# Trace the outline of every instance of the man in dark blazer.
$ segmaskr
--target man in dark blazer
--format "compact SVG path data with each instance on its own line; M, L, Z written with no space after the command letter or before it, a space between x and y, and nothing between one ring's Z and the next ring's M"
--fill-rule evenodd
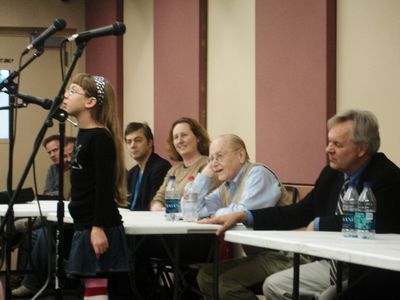
M216 223L224 225L216 234L224 232L238 222L242 222L252 227L256 230L289 230L307 226L307 230L332 231L340 231L342 224L342 216L336 212L340 192L345 180L349 180L355 184L360 194L364 182L369 182L377 201L376 220L376 233L400 233L400 169L383 154L377 152L380 145L379 128L376 118L371 112L354 110L350 110L333 117L328 121L328 144L326 148L329 164L322 171L315 184L315 188L301 201L293 205L284 207L275 207L236 213L204 221L206 223ZM400 273L356 265L349 264L348 287L345 296L351 299L395 299L394 289L400 281ZM328 260L319 260L300 267L300 296L322 299L332 299L335 295L335 287L330 284L330 266ZM293 270L289 269L272 275L266 279L263 289L267 299L291 299Z
M140 211L150 210L150 203L156 193L163 182L165 176L172 165L166 160L154 153L154 143L152 131L146 123L131 122L127 126L124 133L124 139L130 156L138 163L128 171L127 178L127 188L129 195L129 207L131 210ZM135 249L134 268L134 280L136 287L136 292L146 295L151 291L155 276L147 253L154 247L153 237L149 236L142 236L136 239L136 243L142 245ZM128 274L122 273L116 273L109 278L109 286L114 296L118 295L122 299L132 299L134 294L131 288ZM130 242L132 237L128 237Z
M165 176L171 165L169 162L158 155L154 151L153 135L149 126L144 123L130 122L125 129L125 141L130 155L138 164L128 171L127 180L127 188L130 195L129 200L129 206L131 210L150 210L150 202L163 182Z

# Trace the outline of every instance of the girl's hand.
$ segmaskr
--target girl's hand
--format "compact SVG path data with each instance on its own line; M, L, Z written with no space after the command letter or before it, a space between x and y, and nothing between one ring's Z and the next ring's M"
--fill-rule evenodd
M93 226L91 232L91 243L95 253L97 259L99 259L100 255L101 255L107 251L109 246L107 237L106 236L103 228L99 227Z

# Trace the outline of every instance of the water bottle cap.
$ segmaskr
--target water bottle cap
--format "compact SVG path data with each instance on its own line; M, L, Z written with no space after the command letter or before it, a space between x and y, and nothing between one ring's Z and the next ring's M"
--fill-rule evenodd
M172 175L168 178L171 180L175 180L177 178L173 175Z
M365 188L369 188L370 187L370 183L366 181L366 182L363 183L363 187Z
M190 175L186 178L190 181L192 181L196 178L192 175Z

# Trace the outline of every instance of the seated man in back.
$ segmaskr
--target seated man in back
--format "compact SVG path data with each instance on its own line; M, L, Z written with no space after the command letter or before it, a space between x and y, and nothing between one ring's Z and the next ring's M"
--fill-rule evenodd
M127 178L127 188L129 195L129 209L137 211L143 211L150 210L150 203L156 193L163 182L164 178L171 166L169 162L154 152L154 141L152 132L149 126L145 123L132 122L127 125L124 135L124 139L130 156L138 163L128 171ZM149 248L154 247L150 236L136 237L136 241L141 246L136 248L134 262L135 276L134 280L137 288L143 295L147 295L155 277L149 258L147 254ZM118 295L122 297L128 297L132 296L129 279L127 274L115 274L110 279L109 287L114 295Z
M29 296L38 290L45 281L45 277L47 274L48 258L49 252L47 239L52 237L50 234L45 234L43 227L41 229L42 221L37 218L33 225L33 230L30 236L25 235L19 248L18 259L18 270L33 269L36 271L24 276L24 278L20 286L12 290L12 297L24 297ZM53 162L48 171L44 191L44 195L57 196L59 193L59 158L60 154L59 145L59 135L52 135L44 140L43 145ZM65 137L64 154L64 195L67 200L69 198L70 188L69 168L73 149L76 138L69 136ZM17 231L24 233L28 231L28 221L26 217L15 221L15 226ZM67 237L68 232L64 235Z
M130 195L130 204L129 206L131 210L150 210L150 203L156 193L163 182L165 176L171 166L169 162L154 152L154 143L152 131L146 123L130 122L125 129L125 142L130 155L136 162L137 164L128 171L127 182L127 188Z
M59 135L52 135L43 140L43 146L48 154L53 163L49 168L46 177L44 191L44 195L57 196L59 191L59 160L60 150ZM69 167L70 169L69 163L71 159L71 155L73 150L76 138L75 137L67 136L64 143L64 199L68 200L70 190Z
M210 162L195 179L193 189L199 193L199 217L206 217L212 215L222 215L237 211L246 211L266 207L287 205L291 203L291 198L274 173L262 164L254 164L249 162L249 157L243 139L231 133L217 137L210 145ZM249 288L257 283L262 282L267 275L288 268L292 262L291 258L284 253L251 247L245 247L246 256L238 259L224 261L220 263L219 288L219 298L224 300L231 299L258 299ZM211 265L206 265L199 272L197 279L201 291L211 299L213 279L213 269ZM223 183L219 188L206 195L214 175Z

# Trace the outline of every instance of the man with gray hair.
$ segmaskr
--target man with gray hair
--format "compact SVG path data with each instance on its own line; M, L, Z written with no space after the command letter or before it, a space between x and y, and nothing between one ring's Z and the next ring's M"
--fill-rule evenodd
M237 211L245 211L267 207L286 205L291 204L291 198L274 173L262 164L250 163L245 144L241 138L233 134L226 134L218 137L210 144L209 163L195 179L193 189L199 192L199 215L203 217L213 215L222 215ZM249 288L257 283L262 282L267 275L288 268L293 262L285 253L247 246L243 247L248 257L221 262L220 266L219 287L219 299L223 300L232 299L256 299L255 293ZM201 291L207 295L211 295L213 283L212 269L211 265L206 265L199 272L197 279ZM222 183L221 186L207 195L212 179L215 174Z
M371 112L358 110L349 110L331 118L328 122L328 144L326 148L329 164L323 169L316 182L314 189L301 201L288 207L277 207L234 213L228 216L223 216L207 221L207 223L216 223L224 225L216 234L220 234L238 222L243 222L257 230L290 230L305 226L308 230L331 231L340 231L342 224L342 215L336 211L340 201L339 197L345 189L346 183L353 183L360 193L364 182L369 182L377 201L376 220L376 233L400 233L400 220L398 216L400 209L400 169L382 153L377 152L380 145L379 127L376 118ZM349 288L347 292L351 299L394 299L396 294L392 292L400 280L399 273L349 264L348 283ZM300 297L315 299L332 299L335 295L336 274L329 261L325 260L320 260L300 266ZM293 275L293 270L289 269L275 274L268 277L264 283L263 289L267 299L291 299Z

